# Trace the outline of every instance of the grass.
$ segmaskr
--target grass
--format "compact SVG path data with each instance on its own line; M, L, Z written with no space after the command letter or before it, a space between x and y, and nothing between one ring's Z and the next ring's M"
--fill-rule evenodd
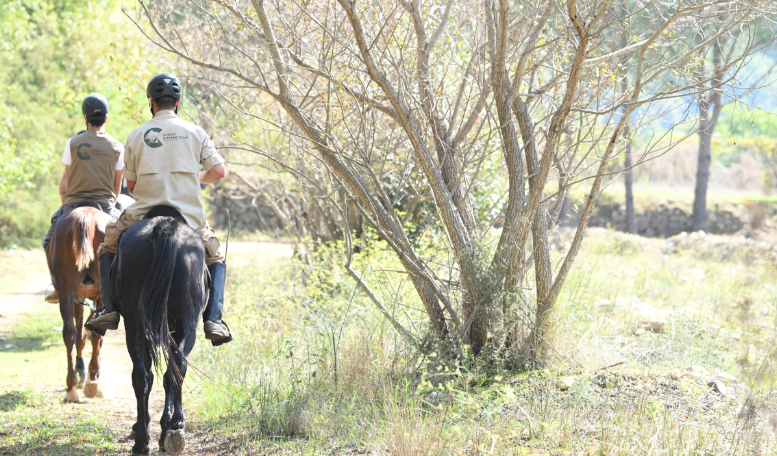
M229 253L234 266L229 269L227 317L236 335L235 341L216 350L200 338L193 354L184 397L188 423L196 434L225 443L228 454L390 454L395 455L510 454L777 454L777 392L775 388L775 326L777 322L776 273L769 247L750 240L714 236L679 238L670 242L593 229L559 303L555 347L558 357L552 368L531 372L505 371L488 366L443 364L420 356L403 342L339 269L342 259L335 250L322 250L312 266L285 259L268 261L254 251ZM50 373L63 372L58 317L32 312L21 319L7 340L19 347L0 354L0 454L92 454L117 452L123 448L103 411L93 414L59 402L61 391L39 386L48 381L60 388L63 379ZM393 268L385 251L366 249L353 263L360 271ZM40 258L5 252L18 260L11 268L26 276L45 273ZM380 283L371 275L376 290L390 289L405 299L403 275L384 273ZM738 379L724 379L725 396L706 384L719 372ZM665 321L663 330L654 332L644 327L648 321Z
M777 406L772 363L777 305L774 267L762 252L751 245L714 244L712 236L695 244L668 248L666 240L651 240L594 229L586 243L583 256L560 301L557 342L558 362L550 370L523 373L500 372L474 366L448 366L423 360L405 346L333 266L324 279L292 262L269 268L258 261L230 274L229 318L239 338L218 352L201 345L193 358L201 370L214 376L191 383L187 399L195 404L193 416L212 431L236 436L235 452L253 453L272 448L297 454L317 454L347 448L402 455L460 454L740 454L776 454L777 439L768 417ZM737 381L725 380L725 396L706 385L717 373L735 376ZM644 321L665 321L664 331L644 330ZM574 382L568 389L560 384L565 376ZM380 257L371 259L387 269Z
M54 384L64 383L62 378L52 378L51 374L52 370L64 372L66 367L61 331L55 330L54 327L62 328L62 321L58 314L53 312L32 312L25 313L9 335L0 340L0 367L0 385L37 383Z
M27 455L66 455L103 454L120 448L115 441L104 414L85 414L75 406L61 403L63 376L51 374L66 372L60 332L52 328L62 323L56 312L31 312L23 315L8 337L1 341L2 347L10 344L14 347L0 351L0 414L0 454Z
M1 409L0 418L0 454L29 455L66 455L105 454L121 448L114 440L114 436L107 424L104 416L98 415L83 417L73 413L72 407L61 405L50 405L57 403L55 399L27 390L5 392L0 398Z

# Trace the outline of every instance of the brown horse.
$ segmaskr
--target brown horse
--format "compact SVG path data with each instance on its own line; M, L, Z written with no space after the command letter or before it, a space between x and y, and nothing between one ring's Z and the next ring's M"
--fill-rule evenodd
M98 308L101 304L100 295L100 278L95 253L105 236L105 225L112 218L100 210L93 207L79 207L57 220L52 242L48 251L48 265L59 295L60 312L63 320L63 337L66 348L68 364L66 402L79 402L79 395L76 388L84 388L85 397L103 397L98 382L100 368L99 360L102 337L90 332L88 336L84 324L84 306L76 302L77 298L90 298ZM92 354L87 379L83 358L83 349L89 336L92 343ZM76 349L76 359L74 364L73 353L74 345Z

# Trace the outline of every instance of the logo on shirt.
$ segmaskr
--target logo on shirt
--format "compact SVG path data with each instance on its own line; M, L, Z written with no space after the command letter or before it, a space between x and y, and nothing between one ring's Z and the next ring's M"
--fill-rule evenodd
M163 144L160 138L160 134L163 130L159 128L151 128L145 132L144 137L144 141L146 145L152 148L157 148L162 146Z
M79 146L76 151L76 155L77 155L79 159L86 161L86 160L90 160L90 157L87 150L85 149L89 149L92 148L92 144L84 143Z

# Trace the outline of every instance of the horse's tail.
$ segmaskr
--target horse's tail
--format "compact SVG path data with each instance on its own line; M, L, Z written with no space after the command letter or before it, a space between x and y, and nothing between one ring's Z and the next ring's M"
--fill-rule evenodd
M176 346L169 329L167 304L173 276L179 245L177 233L181 221L167 217L160 217L154 226L151 238L154 246L153 259L140 295L143 330L146 339L150 345L151 358L155 366L159 366L159 355L157 349L161 351L163 358L172 369L173 379L177 381L182 381L181 374L172 358Z
M93 217L90 211L78 211L74 211L75 221L73 232L73 250L75 255L76 267L79 273L88 267L94 259L93 241L94 233L92 227Z

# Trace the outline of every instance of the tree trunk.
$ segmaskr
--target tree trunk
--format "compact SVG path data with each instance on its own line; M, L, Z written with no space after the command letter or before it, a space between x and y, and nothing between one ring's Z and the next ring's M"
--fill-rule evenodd
M699 130L699 144L697 166L696 181L694 197L692 221L692 227L693 231L707 231L707 223L706 200L709 177L709 170L711 162L711 141L712 133L709 128Z
M692 219L692 231L707 231L707 223L706 200L709 177L709 170L711 162L711 143L713 134L724 103L719 89L722 84L722 52L719 41L712 45L714 74L709 92L706 96L702 93L699 104L700 115L699 130L699 143L696 179Z
M632 147L630 135L630 124L627 124L624 130L624 137L626 138L627 142L625 150L624 167L627 170L624 176L626 207L626 232L632 234L637 234L635 207L634 205L633 188L632 157Z
M529 350L531 363L533 368L541 367L547 360L552 337L553 321L552 321L554 302L550 297L553 278L550 261L550 254L547 235L547 211L542 203L536 213L532 228L532 233L534 248L536 295L536 312L534 326L532 330Z

